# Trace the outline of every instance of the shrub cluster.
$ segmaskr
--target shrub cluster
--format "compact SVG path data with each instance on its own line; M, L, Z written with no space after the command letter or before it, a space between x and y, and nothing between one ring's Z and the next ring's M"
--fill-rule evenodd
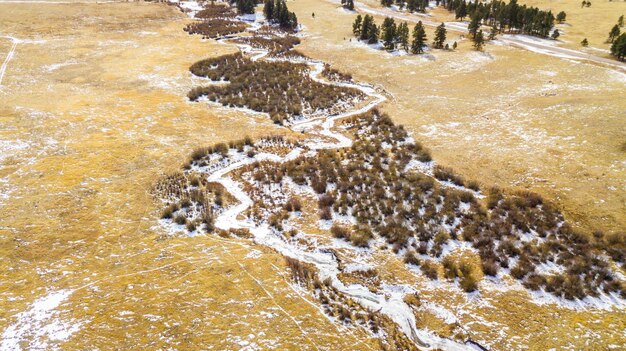
M218 102L225 106L236 107L246 107L256 111L268 113L274 122L281 123L286 119L296 116L300 116L309 111L329 110L341 103L364 97L361 91L354 89L334 86L320 83L313 80L308 76L309 69L307 65L283 62L252 61L239 53L199 61L189 68L194 75L208 78L212 80L226 80L230 84L215 86L198 87L191 90L188 95L190 100L195 101L204 95L211 101Z
M199 11L195 14L195 18L202 19L227 18L225 19L232 18L236 18L236 13L229 7L224 5L218 4L208 4L203 7L203 10Z
M321 219L332 220L336 215L353 217L357 223L353 228L333 225L331 232L336 237L345 239L358 246L366 246L375 235L381 236L396 253L405 248L410 251L404 256L407 263L418 264L427 276L436 278L436 264L418 258L417 253L441 258L446 244L453 240L469 242L479 254L481 262L473 267L489 275L497 275L500 268L510 269L510 274L530 289L544 289L556 295L571 299L598 295L600 291L625 293L624 285L609 268L609 262L602 257L609 256L614 262L624 264L626 241L623 236L596 234L597 238L590 238L571 228L557 209L538 195L527 191L504 192L497 188L489 189L485 207L474 198L473 192L438 183L435 179L449 181L461 187L471 185L447 167L435 167L432 178L411 168L413 162L430 161L428 153L422 146L409 139L406 131L393 123L387 116L374 112L344 121L353 133L355 141L351 147L338 150L323 150L310 157L301 157L280 165L274 172L288 177L296 184L310 187L317 193ZM481 276L466 265L444 265L448 277L458 278L463 290L474 291ZM546 267L559 266L562 270L538 270L541 265ZM477 190L479 185L472 183L472 189Z
M197 12L195 16L197 20L186 25L184 30L190 34L198 34L202 35L204 39L213 39L242 32L248 27L245 23L236 19L236 14L229 6L218 4L206 4L202 10Z
M332 81L351 81L353 77L349 74L345 73L343 73L335 69L331 68L329 64L324 64L324 68L321 75Z
M269 50L269 56L275 57L278 56L283 56L301 42L298 37L291 35L286 35L284 36L272 36L268 37L258 36L254 36L240 37L236 39L237 42L250 45L253 48Z
M198 34L202 35L204 39L213 39L237 33L243 32L247 27L246 23L225 19L218 18L214 19L209 19L201 21L198 21L187 24L184 30L190 34Z

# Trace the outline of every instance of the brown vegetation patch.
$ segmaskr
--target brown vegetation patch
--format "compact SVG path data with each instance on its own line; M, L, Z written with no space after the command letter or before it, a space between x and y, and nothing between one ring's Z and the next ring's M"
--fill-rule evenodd
M309 76L309 67L305 64L282 62L253 61L245 57L240 53L199 61L189 68L194 75L208 78L214 81L226 80L230 83L225 85L198 87L189 92L188 97L194 102L205 95L210 101L218 102L225 106L240 107L246 107L256 111L268 113L274 122L280 123L289 118L319 111L329 111L343 103L350 103L354 100L364 96L359 90L333 86L313 81Z
M243 32L248 26L243 22L217 18L215 19L210 19L194 22L187 25L184 30L190 34L198 34L202 35L204 39L212 39Z

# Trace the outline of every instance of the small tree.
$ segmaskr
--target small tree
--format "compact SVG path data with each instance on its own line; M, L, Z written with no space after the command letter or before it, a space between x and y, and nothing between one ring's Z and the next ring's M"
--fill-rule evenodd
M482 51L484 44L484 38L482 30L479 30L476 34L473 39L474 44L474 48L479 51Z
M453 50L456 50L458 46L457 42L455 41L452 46Z
M462 0L459 5L456 9L455 13L455 17L456 19L460 19L462 21L465 16L467 16L467 6L465 0Z
M438 26L435 31L434 47L439 48L443 48L445 40L446 40L446 35L447 31L444 23L440 23L442 24Z
M359 14L356 18L354 22L352 27L353 33L356 37L359 37L361 32L362 21L362 16Z
M468 30L470 37L472 37L473 38L480 27L480 20L478 16L473 16L468 26Z
M373 18L369 15L365 15L360 30L360 35L359 39L362 40L369 40L371 36L374 33L369 33L372 29L373 22Z
M269 20L273 19L274 11L274 0L265 0L263 10L265 18L269 21Z
M610 52L611 50L611 55L615 56L617 59L623 61L626 56L626 33L623 33L614 41L611 47Z
M342 3L343 7L349 10L354 10L354 0L341 0L341 5Z
M373 44L378 43L380 30L376 25L372 18L372 20L369 31L370 34L368 42L369 44Z
M421 21L419 21L414 28L413 33L413 39L411 47L411 52L414 54L418 54L423 53L423 49L426 45L426 34L423 25Z
M558 23L563 23L566 19L566 13L563 11L562 11L557 14L556 19Z
M587 38L585 38L581 41L581 45L584 47L588 47L589 44Z
M397 44L405 50L408 50L409 34L409 28L406 22L402 22L404 23L399 24L397 28L396 38Z
M586 2L586 7L590 7L591 6L591 2L589 1Z
M624 15L621 15L618 20L618 23L619 27L623 27L624 25Z
M555 29L552 34L551 37L553 40L557 40L560 35L559 31L557 30L559 29Z
M616 25L618 24L614 25L609 34L608 41L608 42L613 43L617 37L618 38L620 35L620 29L618 25Z
M236 6L239 14L253 14L256 3L254 0L237 0L236 2Z
M386 17L381 27L382 36L383 44L385 49L390 51L395 49L396 41L396 32L397 28L394 19L390 17Z
M488 39L490 40L494 40L496 37L498 30L496 25L495 22L491 29Z

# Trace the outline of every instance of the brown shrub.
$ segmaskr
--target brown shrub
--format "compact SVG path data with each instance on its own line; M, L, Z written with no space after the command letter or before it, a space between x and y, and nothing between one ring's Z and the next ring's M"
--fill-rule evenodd
M427 277L432 280L436 280L438 277L438 273L437 264L430 260L427 260L422 263L421 268L423 274Z

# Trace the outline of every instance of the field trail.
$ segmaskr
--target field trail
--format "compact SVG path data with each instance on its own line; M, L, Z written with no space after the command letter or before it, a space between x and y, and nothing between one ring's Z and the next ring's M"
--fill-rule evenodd
M626 64L619 61L586 53L576 50L559 47L551 44L556 42L548 39L541 39L523 35L510 35L507 34L498 36L497 40L505 44L537 53L564 59L569 59L582 61L601 65L626 74ZM373 8L361 2L355 1L355 8L360 12L376 15L385 16L413 23L420 21L425 25L433 27L439 26L440 22L431 21L423 17L400 12L387 8ZM446 28L465 33L467 32L467 24L460 22L445 22Z
M11 37L4 37L9 39L12 41L12 45L4 61L0 67L0 86L2 86L2 81L7 67L9 62L12 58L14 55L17 45L19 42L19 40L15 38Z

